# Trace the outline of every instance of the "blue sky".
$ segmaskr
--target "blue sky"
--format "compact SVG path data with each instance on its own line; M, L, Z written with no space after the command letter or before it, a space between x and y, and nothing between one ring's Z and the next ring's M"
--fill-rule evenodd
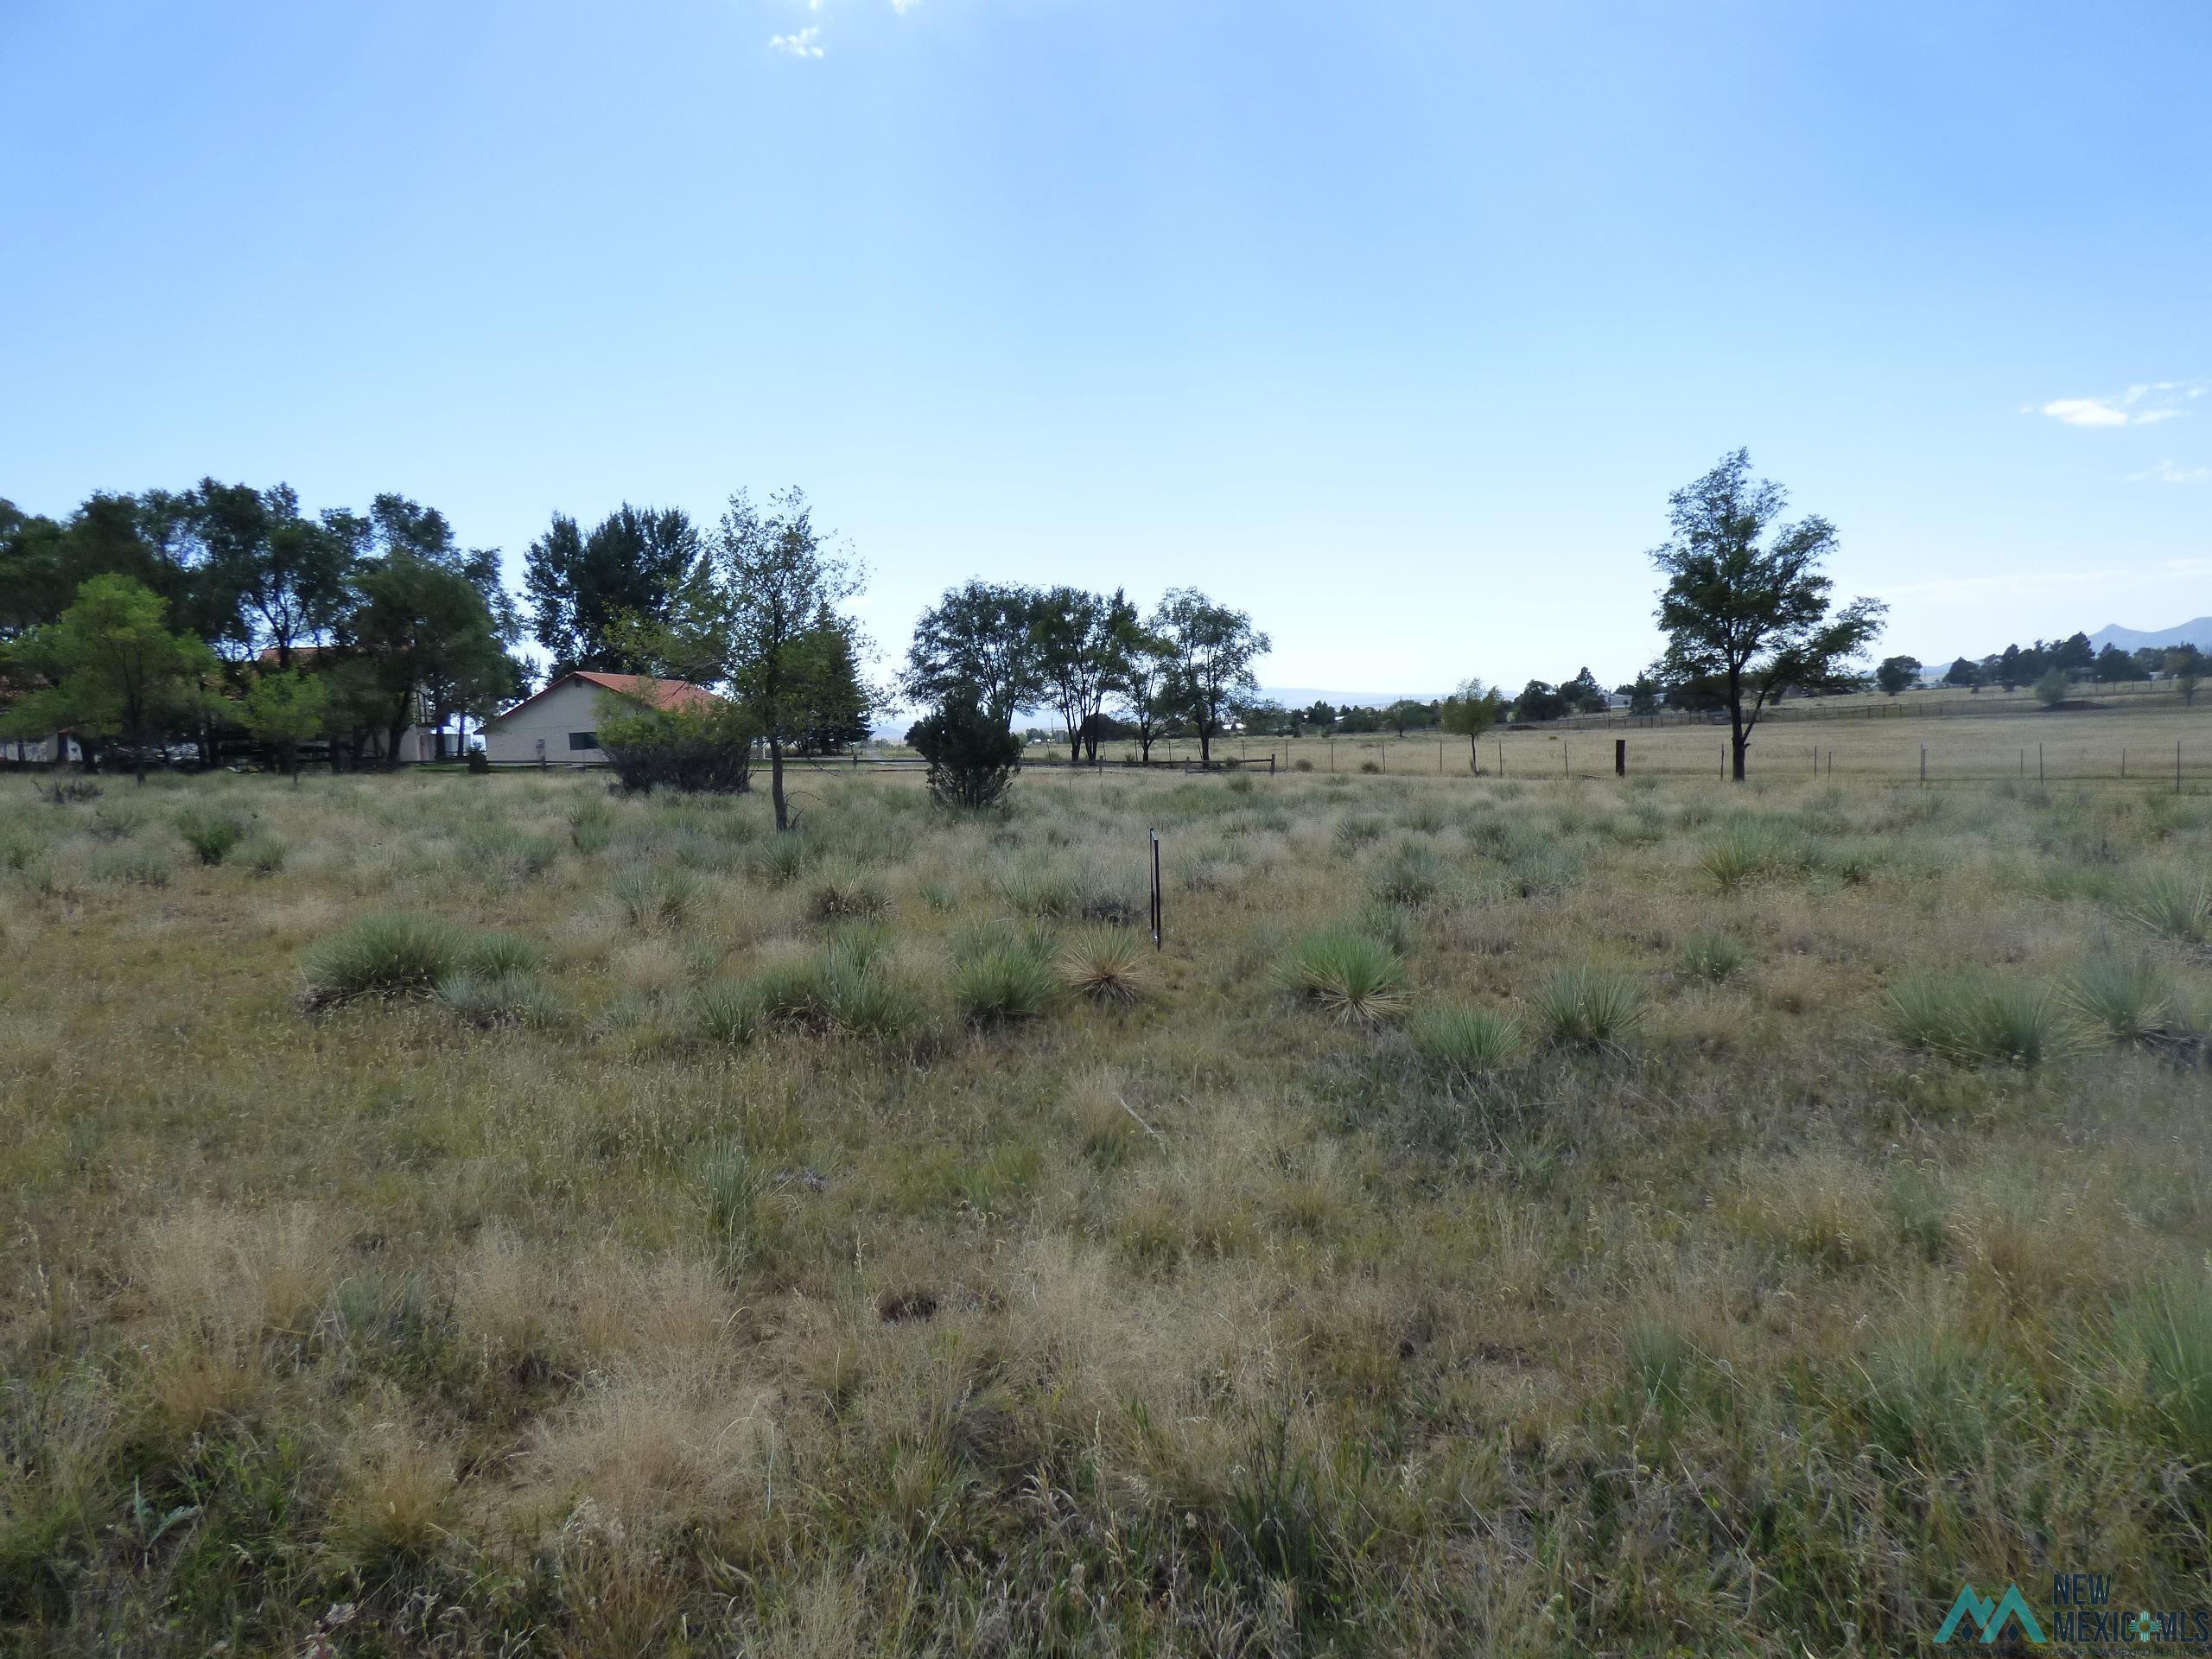
M891 652L932 594L968 575L1157 590L1192 582L1248 609L1274 636L1274 683L1433 690L1465 676L1626 678L1656 653L1649 564L1668 493L1737 445L1842 531L1838 588L1891 601L1891 648L1929 655L2116 622L2154 628L2212 610L2211 10L2177 4L1193 3L1189 0L318 0L315 4L13 0L0 9L0 495L60 513L92 489L287 479L316 506L397 489L447 510L467 541L520 553L554 508L594 516L625 499L711 512L731 488L802 483L874 569L868 621Z

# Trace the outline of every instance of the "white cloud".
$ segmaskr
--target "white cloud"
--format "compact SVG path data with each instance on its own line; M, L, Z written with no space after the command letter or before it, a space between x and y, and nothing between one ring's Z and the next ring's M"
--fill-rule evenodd
M919 3L921 0L889 0L893 9L898 15L902 16Z
M2025 405L2022 412L2035 412L2071 426L2105 428L2156 424L2190 412L2181 405L2204 395L2206 387L2169 381L2132 385L2119 395L2059 398L2037 405Z
M2154 480L2172 484L2191 484L2212 481L2212 466L2185 467L2172 460L2164 460L2145 470L2129 474L2129 480L2134 482Z
M768 43L771 49L804 59L818 59L823 56L823 49L819 41L820 29L817 27L808 27L791 35L775 35L771 37Z
M2129 419L2128 414L2101 398L2064 398L2052 401L2039 407L2041 413L2069 425L2101 427L2127 425Z

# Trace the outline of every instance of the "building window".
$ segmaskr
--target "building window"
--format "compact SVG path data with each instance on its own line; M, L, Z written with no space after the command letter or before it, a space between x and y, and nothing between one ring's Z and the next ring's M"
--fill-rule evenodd
M595 750L599 746L595 731L582 732L572 732L569 734L569 747L571 751Z

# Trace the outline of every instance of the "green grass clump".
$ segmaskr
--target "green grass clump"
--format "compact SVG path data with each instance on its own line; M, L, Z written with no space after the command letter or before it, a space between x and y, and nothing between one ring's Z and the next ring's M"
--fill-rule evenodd
M1521 1051L1524 1039L1520 1023L1511 1016L1488 1010L1459 1007L1440 1007L1423 1011L1410 1022L1410 1034L1416 1052L1430 1065L1453 1075L1471 1078L1500 1067Z
M234 818L210 812L189 811L179 815L175 823L177 833L204 866L219 866L246 835L245 827Z
M1151 947L1148 940L1122 928L1096 925L1070 940L1060 950L1058 966L1062 983L1073 993L1097 1002L1127 1005L1139 1001L1152 982Z
M98 849L87 861L86 872L92 880L101 883L162 888L169 886L174 872L171 859L151 847L117 845Z
M820 956L808 961L780 964L755 976L748 988L761 1023L779 1023L861 1036L897 1036L910 1033L926 1023L927 1009L916 988L893 972L880 935L868 927L839 929Z
M1340 848L1346 852L1354 852L1379 839L1383 833L1384 826L1381 819L1372 815L1356 813L1348 816L1338 823L1333 836Z
M456 974L481 981L504 981L535 976L540 953L531 942L512 934L468 931L440 918L406 913L365 916L311 949L302 964L309 1003L322 1005L374 995L420 995L437 994L442 982Z
M257 833L249 836L237 848L235 861L255 876L266 876L279 873L283 869L289 856L289 849L284 842L265 833Z
M2123 1313L2120 1328L2143 1361L2151 1402L2182 1447L2200 1460L2212 1456L2212 1286L2200 1274L2154 1285Z
M1428 904L1439 895L1447 878L1444 863L1432 849L1416 842L1400 846L1369 881L1370 893L1380 903L1410 909Z
M1803 865L1802 848L1784 830L1764 819L1739 818L1728 823L1707 842L1699 856L1700 867L1719 890L1731 893L1754 880Z
M849 866L835 869L818 880L809 895L808 909L816 920L830 923L879 920L889 916L893 908L893 901L880 884Z
M551 992L534 974L527 971L488 972L469 968L443 975L433 989L435 999L467 1023L478 1026L524 1025L547 1027L559 1021L563 1010Z
M1724 935L1701 933L1684 940L1677 954L1678 968L1686 976L1710 983L1723 983L1740 974L1748 963L1748 953L1739 943Z
M2164 868L2139 876L2127 890L2120 908L2126 917L2155 935L2183 943L2202 943L2207 936L2208 923L2212 923L2212 879L2180 870Z
M700 1038L711 1044L729 1047L742 1047L755 1040L766 1017L766 994L760 983L728 982L709 986L700 994L696 1009L696 1027Z
M2177 1002L2175 988L2166 976L2149 961L2098 957L2082 964L2066 986L2067 996L2075 1010L2101 1033L2120 1042L2139 1041L2160 1031Z
M610 892L624 919L632 927L642 929L661 927L679 928L689 919L698 900L699 888L696 879L683 869L640 867L620 871L611 884Z
M2071 1035L2057 997L2044 988L1973 974L1948 972L1908 981L1892 988L1890 998L1893 1029L1904 1044L1967 1062L2034 1065L2063 1051Z
M956 1009L969 1021L981 1024L1032 1019L1046 1012L1058 995L1060 984L1048 963L1020 945L1001 944L986 948L956 965L950 987Z
M1551 976L1539 990L1536 1001L1538 1017L1549 1042L1562 1047L1611 1048L1624 1045L1642 1020L1642 998L1635 982L1622 976L1587 965L1565 969Z
M754 850L748 863L753 877L762 885L772 887L785 886L796 880L803 871L812 852L806 840L793 830L771 836Z
M1408 998L1405 971L1399 956L1386 944L1363 933L1334 928L1306 937L1277 967L1278 980L1340 1020L1370 1023L1395 1019L1404 1012Z

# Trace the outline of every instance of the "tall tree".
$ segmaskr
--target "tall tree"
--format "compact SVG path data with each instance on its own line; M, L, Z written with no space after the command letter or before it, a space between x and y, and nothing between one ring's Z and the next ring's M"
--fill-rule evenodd
M719 684L751 715L766 739L771 763L771 794L778 831L791 828L784 779L785 752L801 741L826 704L841 696L861 642L856 626L841 608L863 588L865 571L852 559L828 550L803 492L794 487L768 497L764 512L742 492L734 494L706 543L706 555L679 595L667 623L640 631L649 654L678 675L701 683Z
M1018 711L1033 705L1045 689L1037 641L1033 628L1039 596L1029 587L971 581L945 594L918 622L910 648L904 688L912 702L952 708L971 699L990 720L1008 731Z
M1471 772L1479 775L1479 738L1497 723L1501 711L1497 694L1477 677L1465 679L1441 707L1440 725L1445 731L1466 738L1470 743Z
M238 711L240 722L255 740L274 749L283 770L298 783L297 750L300 743L322 734L330 705L327 677L291 671L260 675L243 696Z
M2017 644L2009 644L1998 659L1996 678L2007 692L2012 691L2032 677L2021 650Z
M554 679L577 670L636 673L647 666L636 654L636 637L626 620L656 618L671 604L701 558L702 539L688 515L679 509L641 509L625 503L586 535L575 519L556 512L547 532L531 543L525 560L524 589L532 611L535 638L551 657Z
M242 650L273 649L279 671L289 671L297 649L321 643L331 632L346 607L362 527L360 519L340 509L312 519L301 512L296 492L283 483L261 492L205 478L191 491L168 502L182 539L197 551L196 568L209 590L210 601Z
M2185 707L2193 707L2194 697L2201 685L2205 658L2199 648L2193 644L2185 644L2169 652L2165 659L2164 668L2183 696Z
M1820 568L1837 543L1834 525L1817 514L1785 524L1786 492L1776 483L1752 479L1747 450L1739 449L1669 499L1670 539L1650 555L1666 579L1656 617L1669 641L1661 665L1662 675L1677 679L1711 678L1719 683L1730 716L1732 777L1744 780L1751 737L1767 704L1784 691L1820 690L1840 683L1843 667L1878 635L1885 607L1863 598L1830 613L1831 582Z
M351 656L346 686L333 692L339 703L374 711L373 726L384 733L386 764L398 764L400 741L406 728L421 721L439 731L453 713L481 709L518 686L518 669L505 650L508 636L501 619L465 569L433 560L403 543L365 567L357 583L357 604L341 621L340 645Z
M1976 664L1962 657L1955 659L1946 671L1943 683L1952 687L1972 690L1980 683L1980 671Z
M1157 632L1131 620L1123 630L1111 689L1122 703L1123 716L1139 743L1141 761L1148 766L1150 747L1163 734L1169 717L1173 647Z
M1169 589L1153 616L1151 628L1171 646L1169 678L1170 701L1200 737L1202 766L1210 763L1211 741L1224 728L1232 701L1257 690L1252 664L1272 647L1267 634L1254 630L1249 614L1215 603L1197 589Z
M1882 659L1875 671L1876 684L1884 694L1894 697L1913 684L1923 666L1918 658L1909 655L1894 655Z
M1120 589L1109 597L1062 585L1036 595L1032 609L1031 632L1039 679L1060 717L1071 752L1071 765L1080 763L1087 733L1095 748L1096 722L1119 671L1124 645L1136 618L1135 609Z
M118 738L131 746L135 776L143 784L148 751L164 735L191 721L205 679L214 669L213 657L203 641L168 627L168 601L129 575L106 575L89 579L58 620L23 635L9 650L10 665L42 677L45 686L19 700L9 711L9 726L17 734L72 729L93 765L99 739Z

